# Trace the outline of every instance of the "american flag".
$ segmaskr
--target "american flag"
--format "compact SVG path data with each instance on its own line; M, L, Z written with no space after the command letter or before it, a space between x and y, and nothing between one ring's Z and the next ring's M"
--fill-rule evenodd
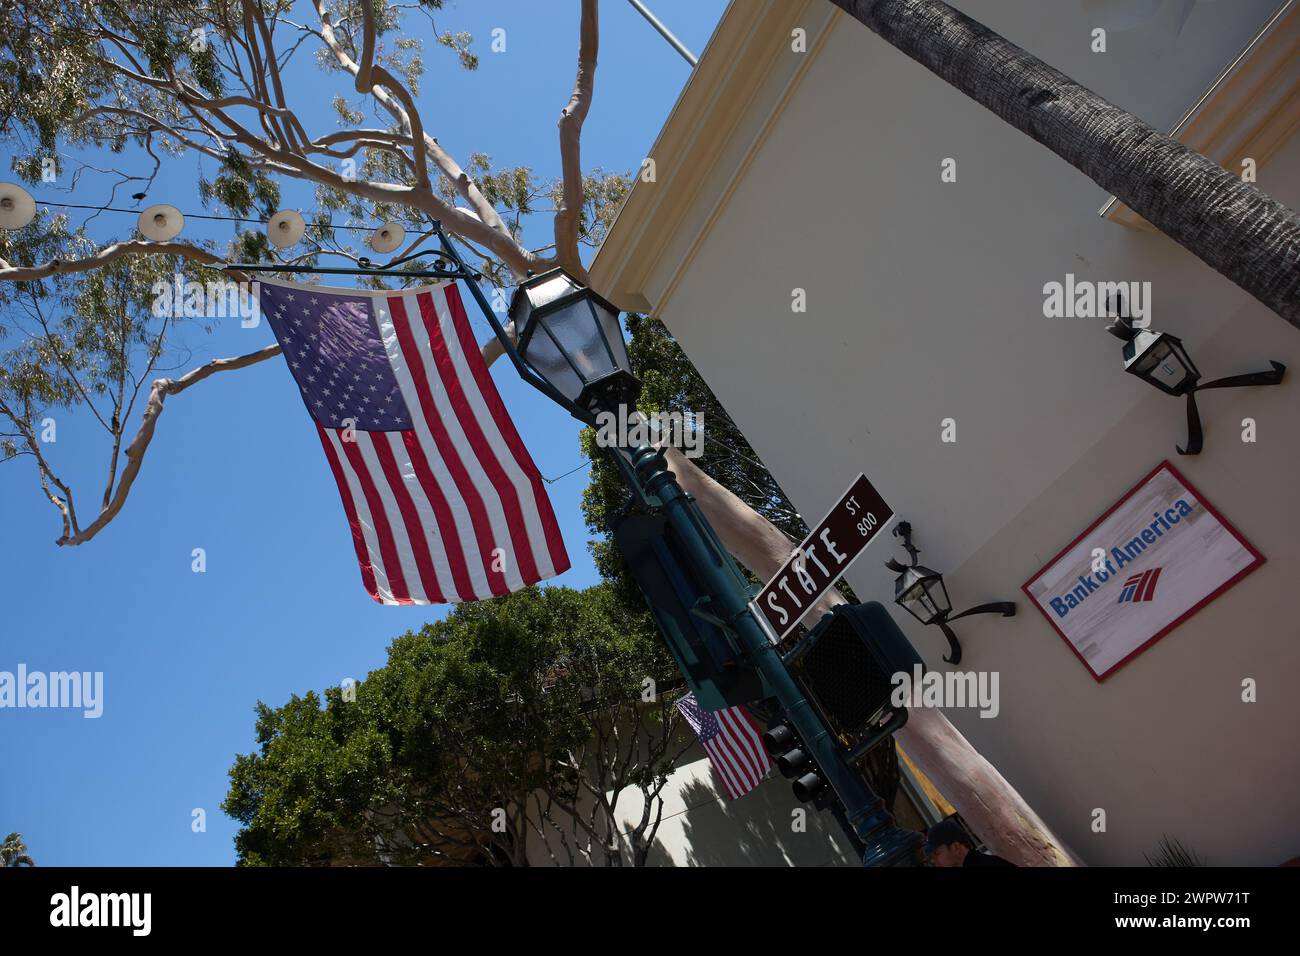
M382 604L421 604L469 601L505 594L561 573L571 566L541 477L509 418L474 339L457 287L451 283L392 292L335 289L262 281L259 300L315 424L347 516L364 586Z
M692 693L676 701L676 706L690 725L703 746L712 766L732 799L742 796L758 785L770 770L770 760L762 743L759 725L743 706L733 706L714 713L703 710Z

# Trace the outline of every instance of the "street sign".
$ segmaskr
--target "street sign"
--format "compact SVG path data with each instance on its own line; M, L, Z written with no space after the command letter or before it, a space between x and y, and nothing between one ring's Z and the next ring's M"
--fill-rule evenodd
M842 497L756 597L752 603L756 616L763 622L773 643L777 643L790 632L813 604L834 584L874 538L894 518L895 514L864 475L859 475Z

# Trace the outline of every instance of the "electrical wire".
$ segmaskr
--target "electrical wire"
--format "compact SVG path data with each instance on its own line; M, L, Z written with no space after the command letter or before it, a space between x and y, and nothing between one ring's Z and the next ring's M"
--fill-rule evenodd
M592 459L586 459L576 467L565 473L554 478L547 478L542 475L542 480L549 484L553 484L558 481L575 473L592 464Z

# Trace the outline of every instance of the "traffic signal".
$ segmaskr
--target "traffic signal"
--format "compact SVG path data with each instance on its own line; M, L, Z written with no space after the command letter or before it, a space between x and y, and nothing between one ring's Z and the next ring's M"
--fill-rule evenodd
M779 772L788 779L792 779L794 795L802 802L808 802L817 798L825 786L825 781L806 749L789 723L783 722L772 726L763 736L763 743L769 754L774 758Z
M853 761L905 725L908 710L893 703L894 675L901 672L911 675L914 667L923 664L920 657L880 602L841 606L825 616L783 659L827 728L848 754Z
M820 723L840 745L845 763L852 764L903 726L907 718L906 707L896 707L892 701L895 673L909 673L922 661L884 607L876 601L868 604L841 606L826 616L783 658ZM763 743L782 775L793 781L794 796L802 802L814 801L822 808L835 799L824 774L812 757L812 748L798 736L789 717L784 717L763 735Z
M708 596L691 571L691 563L683 558L681 544L662 514L630 512L613 521L613 535L679 670L701 707L712 712L765 697L767 693L754 667L746 665L734 641L721 622L707 613Z

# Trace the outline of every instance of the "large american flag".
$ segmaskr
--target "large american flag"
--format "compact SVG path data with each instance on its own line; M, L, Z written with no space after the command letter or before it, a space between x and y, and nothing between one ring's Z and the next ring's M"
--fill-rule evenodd
M375 600L385 604L419 604L470 601L505 594L561 573L571 565L539 473L510 420L476 344L455 283L391 292L335 289L265 281L260 284L260 305L276 336L316 428L342 498L365 587Z
M759 725L743 706L729 707L717 712L708 712L701 708L691 692L676 702L677 707L694 731L703 746L712 766L732 799L742 796L758 785L770 771L770 760L762 743Z

